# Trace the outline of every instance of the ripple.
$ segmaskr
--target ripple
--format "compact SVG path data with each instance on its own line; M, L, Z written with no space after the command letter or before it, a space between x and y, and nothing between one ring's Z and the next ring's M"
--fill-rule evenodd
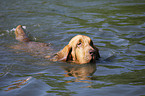
M129 41L124 39L119 39L117 40L113 41L115 42L111 42L111 44L119 46L128 46L129 45Z
M145 18L145 0L121 0L123 1L115 0L113 1L101 0L59 0L2 0L0 4L1 7L0 12L0 46L0 75L2 76L0 90L1 95L9 96L14 95L31 95L39 96L43 94L46 95L65 95L67 96L76 95L80 96L89 95L103 94L111 96L115 95L116 96L122 95L121 93L132 96L136 94L137 95L144 95L144 73L145 65L144 67L145 59ZM96 72L90 78L94 78L94 80L77 80L80 78L74 77L65 77L66 75L65 71L62 67L63 62L52 62L48 60L41 58L37 58L26 53L17 50L13 50L8 47L10 45L15 45L16 43L14 32L15 28L18 24L25 25L27 29L33 37L37 38L37 41L52 43L57 50L62 49L69 41L72 37L78 34L86 35L90 37L93 41L95 45L99 48L100 52L101 58L100 62L97 62L98 67ZM13 87L18 84L25 79L26 81L31 75L34 79L28 84L21 86L23 88L17 88L7 92L3 91L10 85ZM80 68L72 68L76 74L79 74L75 71ZM66 63L65 67L70 63ZM82 65L79 67L83 69Z

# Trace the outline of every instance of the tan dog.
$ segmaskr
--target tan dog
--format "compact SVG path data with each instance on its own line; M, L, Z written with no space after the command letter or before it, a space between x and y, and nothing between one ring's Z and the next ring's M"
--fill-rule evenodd
M51 60L56 61L63 61L74 62L79 64L90 63L96 63L94 62L100 58L100 56L98 48L96 48L93 44L92 40L87 36L82 35L78 35L74 37L73 37L70 41L68 45L67 45L52 58ZM25 42L23 43L28 46L24 46L29 48L26 50L30 50L31 46L33 48L37 46L42 46L38 48L42 48L41 47L43 48L44 46L46 50L47 48L47 44L45 43L34 42L30 41L28 37L26 35L21 25L18 25L15 32L16 38L18 41L23 42ZM50 48L49 46L48 49ZM17 49L19 49L18 47Z
M57 61L58 60L63 61L68 61L77 63L81 64L93 62L93 63L100 58L98 47L97 49L93 44L92 40L87 36L82 35L78 35L74 37L70 40L70 41L68 45L65 46L62 50L57 53L55 57Z
M30 53L34 53L31 55L43 57L49 54L46 53L51 53L48 51L52 51L52 48L50 46L51 44L46 43L34 42L29 39L24 31L24 30L21 25L18 25L15 31L16 39L17 40L21 42L21 43L15 45L9 46L14 49L23 50Z

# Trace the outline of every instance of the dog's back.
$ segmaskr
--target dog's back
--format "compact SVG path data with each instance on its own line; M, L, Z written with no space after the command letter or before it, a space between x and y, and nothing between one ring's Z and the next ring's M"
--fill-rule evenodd
M50 51L54 50L49 46L52 44L46 43L35 42L30 40L25 32L25 31L22 27L22 25L18 25L16 28L15 33L15 39L19 41L20 43L16 45L11 46L11 48L19 50L22 50L26 52L33 53L33 55L40 55L38 56L43 55L41 56L49 55L46 53L50 53Z

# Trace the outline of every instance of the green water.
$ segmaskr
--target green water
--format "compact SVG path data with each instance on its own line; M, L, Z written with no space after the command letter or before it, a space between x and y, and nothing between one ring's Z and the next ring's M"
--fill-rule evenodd
M1 96L90 96L144 96L145 94L145 26L145 0L109 0L62 0L2 0L0 3L0 92ZM47 43L51 43L55 48L56 52L63 48L69 41L72 37L78 34L90 36L96 46L100 49L101 59L96 65L87 64L79 66L79 65L72 64L60 62L53 62L43 58L32 55L34 54L27 53L22 51L9 48L10 44L11 45L17 44L17 41L13 38L15 38L13 29L20 24L25 26L30 38L34 40ZM76 77L69 73L70 70L74 72L80 76ZM83 74L79 74L80 71Z

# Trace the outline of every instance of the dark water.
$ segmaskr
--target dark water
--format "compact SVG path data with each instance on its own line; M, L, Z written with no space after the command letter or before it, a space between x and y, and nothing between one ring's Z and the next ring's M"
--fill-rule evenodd
M145 0L1 0L0 5L0 95L3 96L72 96L145 96ZM27 53L22 51L9 48L9 46L18 43L14 38L15 38L13 29L20 24L25 26L30 35L31 39L47 43L52 43L58 51L66 45L72 37L78 34L90 36L94 43L100 50L101 57L101 61L96 63L96 65L86 64L81 66L73 64L58 62L53 62L46 59L35 56L33 54ZM69 73L73 72L74 74Z

